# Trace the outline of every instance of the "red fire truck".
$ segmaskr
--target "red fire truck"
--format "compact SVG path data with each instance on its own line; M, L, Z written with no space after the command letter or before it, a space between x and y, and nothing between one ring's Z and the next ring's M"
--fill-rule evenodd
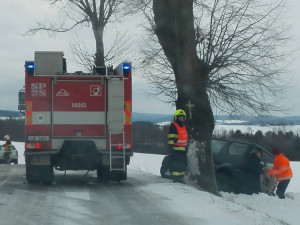
M125 61L115 68L111 67L95 67L94 73L83 73L79 71L72 73L66 73L66 62L62 52L36 51L34 61L25 61L25 90L19 91L19 109L25 113L25 146L26 178L29 183L35 183L40 181L51 184L53 179L53 168L63 171L70 170L97 170L97 179L114 180L127 180L127 166L133 153L131 149L132 141L131 109L132 95L131 63Z

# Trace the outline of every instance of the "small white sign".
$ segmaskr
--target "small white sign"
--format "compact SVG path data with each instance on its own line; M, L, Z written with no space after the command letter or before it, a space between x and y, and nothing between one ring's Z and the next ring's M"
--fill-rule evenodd
M37 119L40 123L41 122L44 120L44 116L41 114L40 113L37 117Z
M45 97L46 95L46 83L31 83L31 96L34 97Z
M102 89L101 85L90 85L90 96L101 96L102 94Z
M56 96L69 96L69 93L64 89L59 90L56 94Z

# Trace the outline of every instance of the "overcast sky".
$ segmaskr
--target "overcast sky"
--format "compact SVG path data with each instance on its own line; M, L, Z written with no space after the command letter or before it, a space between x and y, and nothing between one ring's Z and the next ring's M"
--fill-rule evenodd
M21 0L10 0L4 1L2 0L0 4L0 28L1 32L0 39L1 78L0 87L0 110L17 110L18 101L17 94L24 84L24 64L25 60L34 60L34 51L63 51L68 63L68 72L73 72L78 69L74 63L70 60L72 57L69 48L69 43L73 41L74 33L64 34L58 34L50 37L46 34L39 35L32 37L26 37L22 35L30 28L34 26L36 20L43 21L48 17L55 17L55 9L49 6L48 0L31 0L27 1ZM141 78L141 74L135 73L133 79L133 111L136 112L170 114L176 109L155 99L155 97L148 94L149 89L146 85L145 81ZM298 75L300 71L300 54L297 53L290 72L287 76L292 81L286 95L286 103L293 107L287 115L300 115L300 103L299 99L300 93L300 76ZM289 6L289 11L288 16L293 27L291 33L294 39L291 45L299 48L300 44L300 17L299 13L300 9L300 2L296 0L288 0ZM79 30L75 31L77 35L92 42L92 33L85 29L83 32ZM135 33L134 29L129 32ZM132 61L134 66L134 60L126 59Z

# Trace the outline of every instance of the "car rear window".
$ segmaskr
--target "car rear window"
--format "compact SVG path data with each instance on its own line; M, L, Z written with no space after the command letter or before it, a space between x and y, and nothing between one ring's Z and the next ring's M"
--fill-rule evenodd
M228 162L232 163L233 164L238 166L242 164L249 149L249 145L247 144L242 143L238 143L234 142L236 143L231 143L228 149Z
M266 151L263 150L263 152L261 156L261 161L263 162L264 166L269 168L273 167L273 156Z
M228 151L229 155L235 156L239 156L243 157L246 153L249 148L249 145L248 144L240 143L232 143L229 147Z
M212 140L211 143L211 150L213 155L217 155L222 149L223 147L226 143L226 141L224 140Z

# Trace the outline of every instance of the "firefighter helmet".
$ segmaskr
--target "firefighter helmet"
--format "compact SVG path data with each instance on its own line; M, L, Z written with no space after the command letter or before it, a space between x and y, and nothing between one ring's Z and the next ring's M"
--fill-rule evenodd
M9 135L5 135L4 138L4 140L10 140L10 136Z
M184 110L180 109L176 110L176 111L174 115L174 117L175 121L178 117L179 116L184 116L184 118L186 118L186 114Z

